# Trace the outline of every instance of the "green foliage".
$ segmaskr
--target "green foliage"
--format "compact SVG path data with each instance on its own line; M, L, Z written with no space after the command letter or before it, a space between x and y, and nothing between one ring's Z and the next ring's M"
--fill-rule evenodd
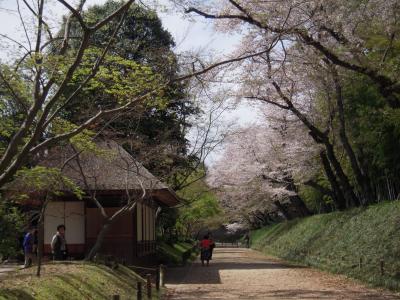
M10 256L14 256L21 253L21 247L19 243L19 240L22 236L25 223L25 218L23 214L15 207L10 204L6 204L4 201L0 201L0 263L1 260Z
M398 78L400 71L400 41L395 34L392 37L387 34L387 24L368 24L368 26L361 26L359 29L359 33L366 42L366 51L368 51L368 58L370 65L374 64L380 68L380 72L384 73L393 78ZM391 24L393 32L398 32L400 28L399 24L396 23L392 25Z
M28 89L21 75L14 71L8 66L0 63L0 68L3 76L0 79L0 155L2 155L13 135L22 123L26 112L26 108L29 103L26 99L29 99L28 93ZM17 96L13 94L17 92Z
M55 195L60 195L62 191L70 191L74 193L78 198L82 198L84 193L69 177L63 176L60 169L52 168L48 168L40 166L38 166L31 168L23 168L16 173L15 179L10 185L11 190L17 190L25 193L43 191L47 191Z
M172 50L174 43L172 37L163 27L161 21L155 12L140 5L133 4L127 13L126 18L111 46L104 65L100 69L97 78L92 80L84 91L74 98L68 106L63 110L63 117L73 123L80 123L95 110L99 108L113 108L124 103L133 97L155 88L160 88L164 83L177 76L178 70L177 60ZM103 132L126 142L124 148L138 159L144 166L161 179L174 185L174 176L191 167L194 158L187 156L188 142L185 137L185 129L190 126L187 122L190 116L198 113L197 108L188 99L185 93L185 85L181 83L170 83L163 89L151 95L145 103L135 103L134 108L108 124ZM119 21L115 20L95 33L91 40L93 47L85 56L84 63L80 71L70 89L76 88L78 84L90 71L90 67L97 58L100 50L108 43L108 38ZM92 23L108 15L120 6L121 1L108 1L104 4L91 7L84 13L85 19ZM72 23L72 33L80 34L77 23ZM71 40L71 53L77 50L78 44ZM99 122L92 130L102 129L106 122Z
M400 237L399 233L400 215L400 202L387 202L371 206L366 209L359 208L343 212L336 212L299 219L267 227L253 232L251 237L252 247L286 259L307 264L323 269L348 275L374 285L382 286L393 289L400 290L400 280L398 273L400 266ZM385 275L381 277L379 269L379 262L382 257L385 261ZM360 256L363 260L363 268L359 270L358 265Z
M94 132L86 129L80 133L72 137L69 141L75 148L76 151L81 151L90 152L98 156L101 156L105 158L110 157L116 155L111 152L104 149L100 149L93 140L95 136ZM78 126L64 119L60 118L55 118L52 123L51 130L51 134L57 135L69 132L77 128Z
M153 95L153 106L162 105L161 91L163 86L163 82L161 76L153 72L151 68L140 64L134 61L116 55L108 54L104 57L103 63L100 65L95 77L86 84L80 97L100 95L104 102L111 98L115 105L123 105L144 94L151 91L156 91ZM72 88L84 81L87 76L89 76L98 58L102 55L103 49L92 47L85 51L85 53L82 64L74 74L71 84Z
M394 180L400 169L400 138L400 115L399 110L388 108L378 91L376 87L363 77L355 77L348 82L345 89L346 105L346 111L350 136L354 144L356 151L361 162L368 166L369 174L372 179L378 184L382 177L391 176Z
M176 228L182 236L192 237L198 233L198 231L205 227L216 227L222 224L223 220L221 217L222 216L222 212L215 194L210 189L203 179L198 181L177 192L179 196L187 201L185 205L179 209L179 215L176 224ZM193 177L200 174L194 174Z
M323 201L323 197L322 193L315 189L311 187L305 186L300 186L299 189L299 196L302 198L306 205L309 210L316 212L320 212L321 210L321 201Z
M400 182L398 175L400 168L400 110L388 107L388 100L383 97L384 93L376 83L366 76L338 68L340 82L343 87L343 95L347 135L353 148L362 171L371 181L371 189L376 191L375 199L394 199L400 191ZM395 23L391 25L390 30L394 35L388 34L387 24L381 23L368 23L358 26L355 33L365 41L363 64L370 66L380 74L388 77L396 82L400 74L400 43L395 33L400 29L399 24ZM329 126L330 139L334 144L336 155L355 189L355 193L363 191L355 177L354 172L339 137L339 122L334 88L328 86L330 97L326 94L326 87L320 87L316 103L315 123L325 130ZM359 0L348 3L356 10L361 9ZM324 173L321 169L317 182L324 186ZM316 74L318 82L324 82L319 78L320 74Z

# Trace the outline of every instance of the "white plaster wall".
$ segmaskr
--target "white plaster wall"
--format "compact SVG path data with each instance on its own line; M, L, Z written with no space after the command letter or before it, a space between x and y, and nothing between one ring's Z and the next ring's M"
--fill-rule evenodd
M44 244L50 244L53 236L56 232L56 227L61 224L64 224L66 227L66 237L67 243L72 244L85 244L85 226L84 205L84 201L80 202L50 202L47 207L45 212L44 223Z

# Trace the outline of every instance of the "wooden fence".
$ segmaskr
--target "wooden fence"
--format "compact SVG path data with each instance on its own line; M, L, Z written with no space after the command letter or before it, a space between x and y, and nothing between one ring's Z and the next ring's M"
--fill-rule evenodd
M247 248L246 245L241 242L216 242L216 248Z

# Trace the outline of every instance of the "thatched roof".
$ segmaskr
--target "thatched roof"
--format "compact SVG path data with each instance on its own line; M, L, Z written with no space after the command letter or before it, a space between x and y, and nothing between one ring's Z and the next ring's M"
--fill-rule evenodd
M119 145L113 141L99 140L95 142L98 149L94 151L80 151L75 149L69 144L63 147L55 147L45 154L38 164L45 167L61 169L63 175L71 179L83 190L141 190L143 188L147 190L154 190L167 188L167 186L161 182Z
M42 155L37 165L49 168L61 169L61 175L70 179L82 190L104 192L121 192L126 193L126 190L142 192L144 188L148 194L155 197L167 205L172 206L178 204L178 198L175 193L153 175L115 141L95 140L96 148L94 151L79 151L69 144L52 148Z

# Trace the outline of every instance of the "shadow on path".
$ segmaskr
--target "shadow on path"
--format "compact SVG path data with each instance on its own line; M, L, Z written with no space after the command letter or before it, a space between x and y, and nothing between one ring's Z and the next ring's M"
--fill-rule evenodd
M315 270L306 267L291 265L275 259L266 257L260 253L247 249L239 249L217 248L209 267L202 267L199 260L184 267L167 269L166 283L169 290L168 299L183 299L187 300L194 299L274 299L278 300L287 299L316 299L366 300L385 299L400 299L400 297L394 294L366 288L342 277L328 274Z
M213 257L213 259L208 267L206 266L203 267L199 261L194 262L188 266L173 268L167 273L166 280L166 284L221 284L220 274L221 270L257 270L280 269L291 269L304 268L301 266L290 265L280 262L274 262L265 258L266 259L259 258L257 259L245 257L243 254L250 250L244 249L239 250L237 249L217 248Z

